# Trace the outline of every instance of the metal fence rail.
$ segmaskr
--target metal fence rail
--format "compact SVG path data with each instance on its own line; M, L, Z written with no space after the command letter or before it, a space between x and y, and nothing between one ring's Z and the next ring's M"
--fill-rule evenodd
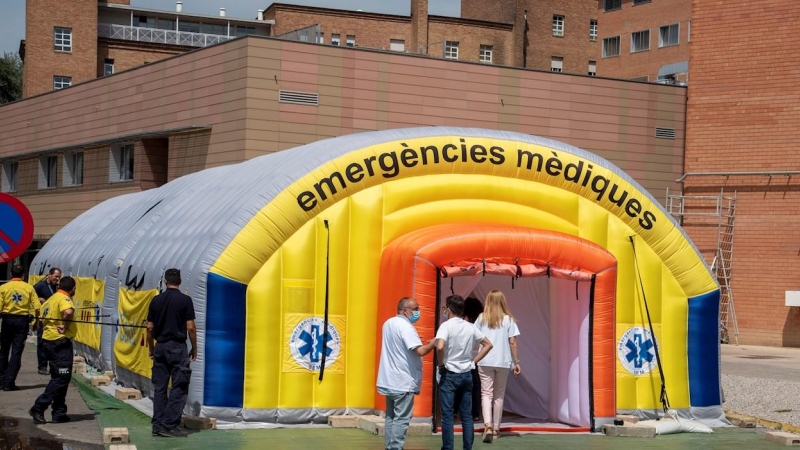
M236 36L229 36L171 30L146 28L142 27L135 27L123 25L99 23L98 26L98 36L104 38L142 42L195 47L204 47L214 45L234 38Z

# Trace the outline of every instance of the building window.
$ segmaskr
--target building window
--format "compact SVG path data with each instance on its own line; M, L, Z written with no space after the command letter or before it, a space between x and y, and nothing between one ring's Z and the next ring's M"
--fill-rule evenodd
M619 56L620 52L620 37L618 36L603 39L602 57L605 58Z
M630 78L630 81L644 82L648 82L649 81L649 77L647 76L642 76L644 77L640 77Z
M596 20L590 20L590 24L589 35L590 41L595 41L597 40L598 32L598 21Z
M552 24L552 32L554 36L564 36L564 16L560 15L553 15Z
M671 74L667 75L659 75L656 82L662 84L676 85L680 85L682 83L679 83L677 78L677 74Z
M317 32L316 35L316 43L320 44L324 44L324 32Z
M444 58L447 59L458 60L459 56L459 43L452 41L445 41L444 54Z
M2 192L13 192L17 191L17 180L18 162L4 162L2 165L3 170L2 175Z
M113 74L114 72L114 59L105 58L104 65L104 76L108 76Z
M182 20L178 22L178 30L184 32L200 33L200 23L196 22L184 21Z
M80 151L76 151L74 152L69 152L64 154L64 167L63 186L79 186L83 184L84 166L84 153Z
M664 26L660 27L659 40L659 47L663 47L675 45L679 44L679 24L671 24L673 25Z
M649 3L652 1L650 0L633 0L633 5L639 5Z
M612 11L621 9L622 0L603 0L604 4L604 10L607 11Z
M62 28L56 27L54 30L54 45L55 51L70 52L72 51L72 30L69 28Z
M355 47L356 44L354 35L346 35L346 46L349 47Z
M54 90L57 90L71 86L71 77L59 76L54 76Z
M650 49L650 29L646 30L631 33L631 45L630 49L631 53L637 52L646 51Z
M596 61L589 61L588 66L588 76L593 77L597 76L596 75Z
M332 34L331 37L331 45L336 46L340 46L340 34Z
M391 39L390 42L390 50L393 51L404 52L405 50L405 44L404 40Z
M563 57L557 57L553 56L552 58L551 56L551 72L561 73L563 70Z
M129 181L133 180L134 172L134 144L129 144L119 145L120 144L112 146L111 153L109 178L109 182Z
M238 38L239 37L250 35L256 35L256 27L240 26L236 26L235 34Z
M487 64L492 64L493 60L493 46L489 45L480 45L479 52L479 62Z
M38 188L41 189L53 188L57 187L57 177L58 157L54 154L49 156L43 156L39 158L39 169Z

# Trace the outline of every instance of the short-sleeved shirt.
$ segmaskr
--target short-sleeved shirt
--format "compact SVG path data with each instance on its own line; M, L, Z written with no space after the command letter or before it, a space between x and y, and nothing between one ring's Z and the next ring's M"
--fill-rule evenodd
M34 315L35 310L40 308L39 298L33 287L19 278L15 278L10 281L0 286L0 313L24 316L25 315Z
M178 289L172 288L168 289L154 297L149 307L147 321L153 323L153 329L152 334L154 339L160 343L171 342L169 341L184 343L187 338L187 333L186 322L190 320L195 320L195 313L191 297L182 293Z
M42 305L41 318L42 318L43 330L42 339L50 341L56 341L63 337L71 339L74 338L77 332L77 325L73 322L65 322L61 320L64 312L70 309L75 309L72 300L66 292L59 290L54 294ZM65 326L65 330L64 334L60 334L56 327L61 325Z
M490 328L487 324L482 321L482 315L475 321L475 327L479 330L492 342L493 346L485 358L478 363L479 366L490 367L513 368L513 360L510 348L509 339L511 337L519 336L520 334L517 324L507 314L503 318L501 326L497 328Z
M49 284L46 277L37 283L33 286L40 299L47 300L58 291L57 285Z
M473 348L475 344L483 340L484 336L472 323L466 321L459 317L453 317L441 324L436 335L436 339L441 339L445 342L444 349L444 365L447 370L457 373L464 373L474 369L473 356Z
M419 393L422 381L422 358L413 351L423 345L416 330L406 317L399 315L387 320L384 324L382 330L382 348L380 358L377 382L378 391L397 392L408 392Z

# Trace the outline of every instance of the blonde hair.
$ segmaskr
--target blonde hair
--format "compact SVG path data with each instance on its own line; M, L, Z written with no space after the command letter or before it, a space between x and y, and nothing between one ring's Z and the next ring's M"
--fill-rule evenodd
M515 320L513 316L508 309L505 296L500 290L492 290L487 296L485 301L484 310L479 320L490 328L500 328L502 325L504 316L508 315L511 320Z

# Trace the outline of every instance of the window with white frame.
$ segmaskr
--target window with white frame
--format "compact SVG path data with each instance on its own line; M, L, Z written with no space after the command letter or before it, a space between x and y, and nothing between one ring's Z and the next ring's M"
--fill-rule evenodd
M69 28L54 27L54 48L56 51L67 52L72 52L72 30Z
M679 41L679 24L673 24L669 25L660 27L659 38L659 47L663 47L675 45L678 45Z
M39 157L39 166L38 189L45 189L57 187L57 178L58 156L54 155L47 155Z
M454 41L445 41L444 54L444 58L446 59L459 60L459 43Z
M603 38L602 58L614 57L619 56L620 52L620 36L616 36L615 37Z
M355 42L355 36L353 35L347 35L346 38L346 46L349 47L355 47L356 43Z
M603 0L604 4L604 10L606 11L610 11L617 10L621 9L622 1L623 0Z
M71 77L61 76L54 76L53 81L54 79L54 90L57 90L71 86Z
M332 34L331 37L331 45L336 46L340 46L340 40L341 42L340 34Z
M554 36L564 36L564 15L553 15L552 22L552 32Z
M589 61L588 66L588 76L595 77L596 75L596 61Z
M72 151L64 154L63 181L63 186L79 186L83 184L84 168L84 153L81 151Z
M646 51L650 49L650 29L631 33L630 53L634 53L637 52Z
M104 76L108 76L113 74L114 72L114 59L106 58L104 60Z
M130 143L128 144L116 144L111 146L111 155L109 167L109 182L132 181L134 176L134 144Z
M390 49L391 51L404 52L405 50L405 44L404 40L394 39L390 39Z
M479 62L487 64L492 64L493 60L493 46L489 45L480 45L479 52Z
M554 72L559 73L563 72L563 57L559 57L553 56L551 58L551 72Z
M590 20L589 37L591 42L592 41L596 41L598 36L598 21L596 20Z
M2 188L2 192L17 192L17 182L18 162L14 161L7 161L2 163L2 182L0 187Z

